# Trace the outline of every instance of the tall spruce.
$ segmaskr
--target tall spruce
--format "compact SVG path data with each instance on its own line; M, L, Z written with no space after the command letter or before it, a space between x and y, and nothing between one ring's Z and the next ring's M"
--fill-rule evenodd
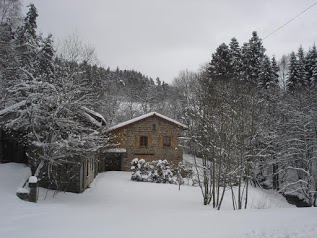
M216 80L227 80L232 78L233 74L233 69L231 63L231 56L229 48L225 43L223 43L217 48L215 53L213 54L212 55L212 59L209 65L210 66L208 69L211 79Z
M232 37L231 42L229 43L231 59L231 64L233 72L233 77L237 79L241 79L242 75L242 60L241 49L239 45L239 43L236 38Z
M306 81L310 83L311 86L316 87L317 81L317 51L315 43L310 50L308 52L305 58L305 63L306 61L305 68L305 75Z
M268 56L265 56L262 62L261 66L261 70L259 74L259 85L264 88L267 89L271 87L275 84L273 76L273 71L272 66L270 60Z
M12 80L14 77L16 70L16 54L14 44L14 32L10 24L6 23L2 23L4 24L0 24L0 78L7 80Z
M245 43L242 48L242 58L244 75L244 79L257 85L259 84L259 75L261 71L262 63L263 60L265 55L265 49L263 46L262 41L258 36L256 31L254 31L251 38L248 43Z
M53 47L53 42L51 33L48 37L42 40L41 48L39 52L39 65L38 69L39 71L39 75L47 81L51 82L51 81L53 77L55 68L54 65L54 57L55 51Z
M275 58L275 56L273 56L271 61L272 69L272 82L276 85L278 85L279 81L279 73L280 69Z
M25 72L24 77L28 78L31 74L35 74L37 70L38 58L39 46L38 37L36 31L37 25L36 21L38 16L37 10L33 3L28 6L29 10L26 17L25 17L23 25L17 29L16 38L16 48L19 53L19 60L21 69Z
M290 55L290 60L288 68L288 73L287 88L289 91L293 91L300 88L302 86L302 82L300 76L298 68L298 60L297 60L295 52L292 52Z
M306 81L305 72L305 54L304 50L302 46L300 46L298 50L297 55L298 60L297 63L298 75L302 86L308 86L309 84L310 83Z

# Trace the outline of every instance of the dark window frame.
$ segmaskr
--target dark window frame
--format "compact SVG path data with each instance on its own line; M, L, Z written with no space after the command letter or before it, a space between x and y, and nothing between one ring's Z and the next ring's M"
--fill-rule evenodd
M166 147L171 147L171 136L163 136L163 140L162 138L163 142L163 146Z
M139 142L140 147L147 147L148 145L148 136L143 136L145 135L141 136L140 137L140 142L139 140L140 144Z

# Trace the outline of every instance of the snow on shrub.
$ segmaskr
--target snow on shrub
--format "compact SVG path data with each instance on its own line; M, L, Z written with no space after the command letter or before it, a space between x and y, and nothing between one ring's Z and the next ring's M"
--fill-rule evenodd
M131 165L131 169L132 173L131 180L136 181L150 182L159 183L165 183L176 184L176 178L175 178L171 167L168 161L166 160L154 160L150 162L145 162L145 160L136 158L132 160Z

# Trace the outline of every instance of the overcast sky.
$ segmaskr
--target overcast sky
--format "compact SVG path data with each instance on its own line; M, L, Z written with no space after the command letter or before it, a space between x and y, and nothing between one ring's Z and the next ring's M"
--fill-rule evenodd
M186 69L195 70L202 64L209 61L214 50L223 42L228 43L233 36L237 38L241 45L251 37L252 31L256 30L261 39L314 3L315 0L180 0L32 0L34 1L24 0L25 6L30 2L34 3L39 12L38 25L39 30L45 34L52 33L56 40L61 39L77 31L82 40L96 47L97 56L105 67L127 69L134 69L153 78L159 77L166 82L172 82L173 78L177 76L179 71ZM297 50L300 44L306 49L317 41L317 4L315 6L287 26L264 41L264 46L270 56L274 54L278 59L282 54Z

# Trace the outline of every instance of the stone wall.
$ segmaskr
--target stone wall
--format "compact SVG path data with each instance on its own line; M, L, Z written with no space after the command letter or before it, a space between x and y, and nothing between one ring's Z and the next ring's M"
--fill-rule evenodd
M126 157L122 161L122 170L126 171L130 170L131 165L130 163L132 159L137 158L141 159L142 158L148 161L157 160L161 159L162 160L167 159L172 165L177 166L183 159L183 149L179 146L180 142L179 137L183 136L183 128L176 125L157 116L152 116L118 129L113 132L117 137L116 142L120 144L119 147L126 149ZM140 136L148 136L148 146L140 146ZM171 146L163 146L163 136L167 136L171 138Z

